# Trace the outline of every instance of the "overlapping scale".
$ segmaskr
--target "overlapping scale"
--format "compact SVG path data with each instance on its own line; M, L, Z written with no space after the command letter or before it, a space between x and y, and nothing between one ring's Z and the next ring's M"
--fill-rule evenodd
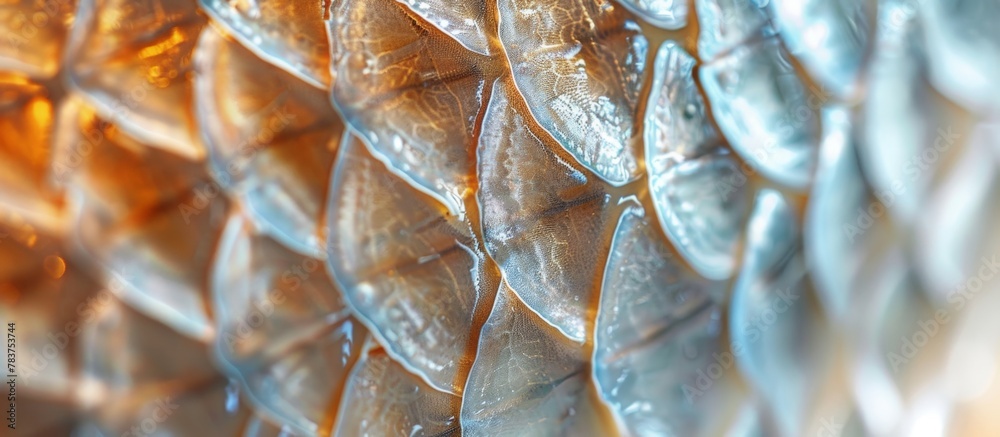
M800 189L805 188L810 181L815 159L819 128L817 112L822 104L821 98L813 94L796 74L795 70L777 39L772 37L733 48L729 53L704 65L700 71L701 80L718 126L735 150L753 167L769 178L788 186Z
M241 403L238 392L223 379L219 378L210 383L185 390L172 391L163 389L158 386L147 387L142 397L132 396L120 403L116 402L109 407L99 408L97 413L100 417L90 430L93 437L101 437L109 435L142 435L145 429L154 429L154 435L199 435L206 432L217 433L221 435L239 435L252 410ZM88 435L75 430L72 435Z
M853 127L852 113L841 107L832 107L824 112L824 137L816 179L806 214L804 245L810 273L825 311L849 346L841 349L843 358L837 361L846 366L849 386L839 385L832 387L849 391L856 404L855 425L874 435L888 435L899 421L904 401L893 379L894 369L888 365L888 354L899 337L895 335L880 336L887 324L894 330L913 324L908 316L902 323L896 313L909 310L898 307L915 297L904 289L911 287L907 263L886 211L892 199L871 196L862 176L857 157L857 147L870 146L856 140L864 134ZM846 426L845 412L825 415L828 422Z
M534 117L576 160L603 179L617 186L638 178L639 164L633 148L638 136L636 113L645 65L648 42L623 8L617 7L608 2L570 2L555 4L525 0L500 0L499 4L501 25L500 34L516 84Z
M332 98L349 125L362 137L376 156L409 181L447 205L454 214L464 210L463 198L468 194L475 163L473 149L475 125L483 103L485 74L480 64L485 59L468 51L455 41L407 15L404 6L392 0L355 1L337 0L332 2L328 24L332 47L332 66L335 79Z
M671 164L712 151L721 141L719 135L708 119L704 102L692 73L697 61L675 41L667 40L659 47L654 61L652 90L646 107L644 136L646 144L646 160L650 173L660 173Z
M245 46L254 53L314 86L326 88L330 83L330 47L324 22L326 2L306 0L199 0L201 10L205 12Z
M866 260L868 243L878 238L878 231L886 232L876 227L876 218L866 214L869 208L884 211L884 206L877 206L869 196L858 162L855 137L858 133L854 130L851 115L846 108L834 107L823 112L823 126L824 134L816 177L812 192L812 200L808 206L804 234L807 261L826 311L837 321L847 321L859 286L855 281Z
M1000 15L1000 3L988 0L927 0L915 3L907 3L906 7L919 9L925 35L925 43L929 54L928 64L934 86L953 99L977 113L995 115L1000 108L1000 89L996 85L996 72L1000 70L1000 27L996 26L994 18Z
M740 370L745 374L751 385L764 398L782 435L798 435L803 432L815 406L808 403L828 374L831 341L821 319L811 308L811 290L802 251L800 227L788 201L777 191L765 189L758 194L748 228L748 238L740 274L733 288L729 325L733 352ZM782 384L773 384L778 379Z
M1000 128L991 73L1000 69L1000 33L990 27L998 6L974 0L617 0L586 2L395 0L78 0L8 0L0 13L0 271L0 320L18 321L20 431L29 435L232 435L605 435L871 435L989 433L1000 393L996 279L1000 210ZM644 121L635 121L647 47L627 8L655 26L682 28L691 2L698 9L700 76L722 136L713 130L691 74L695 61L674 43L660 47ZM866 64L869 8L879 8L875 62L862 87L855 79ZM742 228L753 188L781 184L759 194L744 244ZM645 164L636 156L639 125L645 126ZM730 304L722 283L738 270ZM809 73L824 89L809 89L799 70ZM344 134L338 110L359 139ZM816 311L816 296L835 326ZM649 171L648 197L639 181ZM725 150L724 139L749 167Z
M661 175L655 188L659 215L667 235L681 253L701 275L711 279L724 279L731 276L737 264L736 256L749 203L751 191L746 181L746 175L736 161L726 152L721 151L677 164Z
M69 81L103 117L142 142L152 146L158 146L190 158L202 158L204 154L191 112L186 108L192 108L192 54L198 36L207 21L198 13L196 3L185 0L157 0L138 2L127 0L81 0L69 45L67 65Z
M216 352L230 375L240 379L251 399L282 421L309 435L326 433L333 425L326 420L330 411L335 411L348 375L360 354L367 332L351 316L340 294L326 272L323 261L293 253L273 240L254 231L245 218L234 215L229 221L214 263L216 267L212 280L213 307L217 320Z
M506 95L502 82L496 82L487 112L478 151L480 187L478 198L482 216L483 236L488 251L501 268L504 278L529 307L571 339L582 343L585 339L590 305L596 297L595 281L609 244L610 198L602 184L555 153L532 130L530 123Z
M913 315L923 315L918 311L913 311L910 300L915 296L912 278L903 250L894 247L866 265L863 272L865 292L858 295L859 304L848 328L855 341L856 364L850 383L857 399L859 410L859 419L872 434L887 435L897 426L904 407L904 400L894 377L898 375L900 368L890 363L890 354L895 352L899 328L908 329L913 324L912 315L906 314L911 311Z
M149 208L184 195L194 185L208 176L202 164L162 150L143 150L146 145L126 134L111 121L103 118L91 107L78 98L73 97L66 100L60 115L60 133L54 146L56 150L53 167L58 181L67 186L80 189L85 196L90 196L99 206L108 210L105 216L111 219L125 215L129 209L134 207ZM134 171L123 175L111 174L110 168ZM86 183L74 185L79 179L86 179ZM141 161L145 168L136 168ZM126 189L118 184L129 185Z
M768 17L765 10L768 0L694 0L695 7L699 23L698 48L698 56L703 61L714 59L737 46L762 36L769 36L775 33L768 23Z
M443 205L421 193L393 174L380 162L370 155L355 136L342 145L331 187L328 216L330 232L327 252L329 265L349 304L380 340L390 354L437 389L458 394L461 390L461 381L456 380L465 362L464 355L472 340L473 316L484 292L495 286L496 281L467 218L450 215Z
M606 435L614 429L591 383L591 369L581 345L570 342L540 319L518 299L511 288L504 282L500 288L492 312L483 328L475 362L470 373L462 401L461 418L463 434L471 436L576 435Z
M302 345L297 349L284 351L281 357L276 357L264 367L256 369L246 368L241 378L249 395L258 407L270 412L282 423L287 424L303 435L322 435L329 432L332 426L332 411L336 411L339 404L339 397L346 383L348 372L358 359L360 345L365 331L356 320L348 317L330 325L324 332L311 331L312 336L299 340L316 344Z
M959 144L962 148L953 165L944 175L942 181L928 197L925 212L918 217L916 229L915 261L920 267L917 271L930 292L939 302L954 299L955 293L995 289L999 281L993 280L993 273L1000 269L1000 232L995 225L1000 221L1000 203L998 199L1000 182L1000 122L983 121L974 125Z
M460 399L456 396L436 390L414 375L379 349L369 352L355 367L350 377L349 383L343 394L335 436L397 435L418 436L445 436L461 434L458 415Z
M396 0L408 7L411 11L426 20L438 29L456 40L467 49L483 55L490 55L489 39L494 33L489 29L484 21L488 3L484 0Z
M49 229L61 228L64 224L64 199L62 191L56 182L53 166L55 152L52 146L56 131L58 107L60 99L59 92L19 75L0 74L0 201L7 213L15 213L34 223Z
M212 333L207 285L211 258L225 221L228 204L218 185L210 179L202 163L188 160L158 148L151 147L125 134L114 124L99 117L89 108L74 99L66 111L66 137L60 140L57 167L66 172L66 182L82 203L73 238L89 256L87 261L107 271L112 279L123 283L120 293L124 300L181 332L199 338L208 338Z
M688 8L688 0L621 0L620 3L635 13L644 20L658 27L666 29L679 29L687 26Z
M886 424L898 420L901 400L882 360L884 354L880 341L873 333L878 331L887 300L905 270L891 222L885 214L885 207L878 198L871 196L861 171L857 154L859 131L854 127L856 114L841 106L828 106L823 113L823 139L816 176L805 217L804 240L805 260L823 311L832 322L830 328L847 346L841 348L831 378L847 377L845 383L814 388L812 397L819 413L806 417L806 426L812 429L836 426L844 432L865 432L876 435L884 435L889 432Z
M112 299L108 290L102 290L98 282L72 262L72 251L65 249L60 234L39 228L10 214L0 214L0 319L7 339L4 366L5 384L13 379L13 385L5 387L5 410L9 417L12 403L15 429L5 428L10 433L36 436L71 435L80 420L80 411L94 406L100 396L94 396L94 387L81 383L82 349L87 346L82 340L82 331L95 321L95 312Z
M18 72L36 78L48 78L56 75L61 66L70 28L73 23L77 4L77 0L11 0L0 5L0 31L4 36L0 41L0 69Z
M93 308L94 318L80 329L82 344L78 352L83 356L81 391L93 422L90 428L91 435L120 435L153 428L155 432L165 435L192 435L202 430L205 423L211 423L213 431L225 435L235 435L249 417L249 411L241 402L238 388L217 373L209 356L207 344L180 334L171 328L137 312L112 296Z
M207 345L200 340L179 334L169 327L133 309L112 295L102 295L95 298L89 312L91 318L81 326L80 339L82 346L78 351L82 358L82 378L90 384L99 384L95 392L103 395L107 407L115 407L114 403L125 403L133 385L138 386L160 386L184 390L216 383L219 377L212 364ZM150 338L157 338L157 342L146 341Z
M640 207L630 207L619 220L605 274L595 336L594 361L596 382L601 393L633 435L709 435L720 430L718 422L734 398L732 384L715 371L734 371L732 353L724 349L722 296L725 292L725 283L706 280L688 270L670 250L666 241Z
M771 0L769 6L777 29L791 54L800 59L811 75L817 78L830 93L842 97L848 96L854 92L868 51L871 30L870 19L873 15L875 2L864 0Z
M719 145L720 138L705 114L705 106L692 75L695 60L673 41L667 41L659 48L654 65L653 91L646 109L645 152L651 196L662 227L673 244L700 274L709 278L722 279L731 275L735 265L736 247L743 228L743 220L750 202L750 190L747 172Z
M314 256L324 256L321 230L329 178L344 127L325 94L318 89L298 80L286 72L265 62L235 42L228 41L214 29L206 29L200 39L194 64L198 73L195 82L198 124L204 134L215 179L233 191L251 213L259 227L283 243L300 252Z
M876 193L893 200L885 203L887 215L910 227L922 210L924 200L940 162L923 158L924 153L929 157L952 149L956 141L954 127L945 125L927 82L926 70L916 11L908 1L885 1L879 10L876 42L869 72L868 92L862 111L864 118L861 125L862 139L858 152L868 182Z
M97 305L100 286L76 266L67 263L68 253L59 243L58 236L37 228L26 222L16 223L0 223L0 317L6 338L5 375L16 375L14 389L17 402L16 412L23 414L21 402L30 398L54 400L65 403L72 402L77 394L76 386L80 361L78 355L80 328L94 319L91 309ZM16 429L23 432L22 423L27 427L39 426L22 419Z

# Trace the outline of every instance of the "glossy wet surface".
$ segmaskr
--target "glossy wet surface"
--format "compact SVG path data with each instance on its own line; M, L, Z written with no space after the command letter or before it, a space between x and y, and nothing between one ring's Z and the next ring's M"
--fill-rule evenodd
M1000 125L995 108L1000 40L986 19L995 8L983 1L641 0L608 1L439 0L147 0L19 1L0 4L9 38L0 46L0 323L18 323L19 425L31 434L121 435L136 426L174 435L897 435L917 429L936 435L980 435L998 430L990 413L1000 401L996 320L1000 203Z

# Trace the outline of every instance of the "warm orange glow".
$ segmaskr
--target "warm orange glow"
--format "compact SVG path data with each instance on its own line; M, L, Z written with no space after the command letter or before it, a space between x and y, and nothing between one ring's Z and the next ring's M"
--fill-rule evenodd
M46 99L38 98L31 101L28 108L27 108L32 117L33 121L36 126L45 127L50 125L52 120L52 108L50 103Z
M139 53L139 57L142 59L146 59L157 56L175 47L185 41L185 37L180 28L176 27L171 30L170 36L166 39L157 44L142 49Z

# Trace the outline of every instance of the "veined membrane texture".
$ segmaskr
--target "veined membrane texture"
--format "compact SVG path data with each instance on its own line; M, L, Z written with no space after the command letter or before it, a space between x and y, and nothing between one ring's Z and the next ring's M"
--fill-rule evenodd
M17 430L25 435L300 436L790 436L1000 435L1000 154L1000 34L995 23L1000 4L988 0L13 0L0 3L0 320L18 351L7 372L16 375Z

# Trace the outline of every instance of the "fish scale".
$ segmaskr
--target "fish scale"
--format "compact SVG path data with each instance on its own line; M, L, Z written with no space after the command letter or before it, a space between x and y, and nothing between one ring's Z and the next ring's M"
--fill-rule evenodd
M998 342L1000 135L997 107L1000 37L989 21L997 7L988 0L553 0L367 0L226 2L214 0L18 0L0 7L5 37L0 46L0 321L18 325L18 427L42 435L540 435L992 435L1000 433L994 412L1000 401Z

